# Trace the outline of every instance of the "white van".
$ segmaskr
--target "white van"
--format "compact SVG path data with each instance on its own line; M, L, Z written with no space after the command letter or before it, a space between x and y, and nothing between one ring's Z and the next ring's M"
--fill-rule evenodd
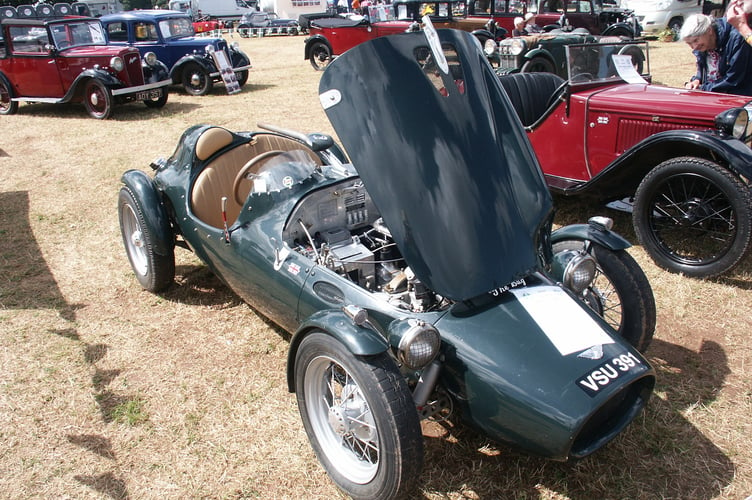
M626 3L626 8L633 10L643 28L643 35L654 35L669 27L678 33L686 18L691 15L703 12L703 0L628 0Z

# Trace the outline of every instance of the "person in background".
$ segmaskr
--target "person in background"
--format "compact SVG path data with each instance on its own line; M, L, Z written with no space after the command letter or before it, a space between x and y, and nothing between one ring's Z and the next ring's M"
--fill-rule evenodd
M514 27L512 31L512 36L514 37L523 36L527 34L525 30L525 20L521 17L515 17L513 23L514 23Z
M542 32L542 29L535 23L534 18L534 14L531 12L527 12L524 17L525 23L525 31L529 34ZM749 1L752 2L752 0Z
M729 24L736 28L744 39L747 44L752 45L752 28L749 24L748 15L752 13L752 0L731 0L726 11L726 18Z
M688 17L681 29L680 38L690 46L697 60L697 73L685 84L684 88L752 96L752 80L748 74L748 68L752 67L752 47L746 43L741 34L723 19L717 19L701 14L696 14Z

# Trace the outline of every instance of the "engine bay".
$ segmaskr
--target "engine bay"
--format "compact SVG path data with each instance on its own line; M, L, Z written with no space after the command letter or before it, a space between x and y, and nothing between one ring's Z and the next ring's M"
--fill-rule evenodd
M413 312L424 312L446 308L452 303L425 287L407 265L371 198L359 178L352 178L340 183L309 194L293 211L283 231L283 240L292 249L320 265L324 266L395 306Z

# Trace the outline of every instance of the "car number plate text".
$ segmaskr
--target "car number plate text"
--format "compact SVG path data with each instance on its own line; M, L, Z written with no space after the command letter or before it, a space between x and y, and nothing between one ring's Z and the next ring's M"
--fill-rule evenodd
M577 385L585 392L592 397L594 397L605 388L624 376L641 371L642 362L632 353L625 353L610 359L577 380Z
M136 100L154 100L159 98L162 92L158 89L154 90L144 91L136 93Z

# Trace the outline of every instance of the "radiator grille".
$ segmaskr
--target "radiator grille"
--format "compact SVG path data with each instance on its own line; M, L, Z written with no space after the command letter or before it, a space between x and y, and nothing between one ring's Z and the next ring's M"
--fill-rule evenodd
M654 134L665 131L679 129L685 129L703 130L709 128L706 126L699 126L686 123L666 122L656 122L632 119L621 119L619 125L616 148L618 153L621 153L640 141Z

